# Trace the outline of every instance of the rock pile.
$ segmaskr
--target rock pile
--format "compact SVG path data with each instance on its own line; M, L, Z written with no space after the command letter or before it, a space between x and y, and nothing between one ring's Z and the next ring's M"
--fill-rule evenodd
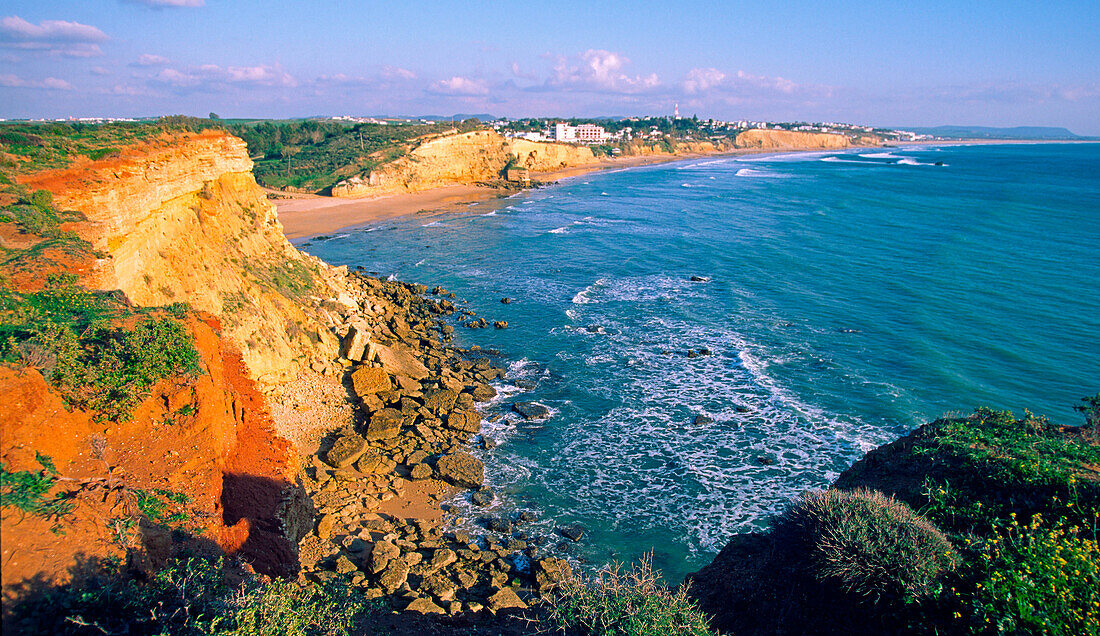
M484 486L484 465L466 450L472 437L480 433L482 420L475 406L497 396L489 382L505 375L479 350L463 351L448 345L453 329L439 319L456 311L452 294L437 286L429 298L425 287L353 274L348 276L358 293L327 303L341 347L345 386L358 405L356 426L335 432L326 448L311 458L302 478L319 513L316 527L299 545L303 576L317 580L343 578L372 598L388 595L397 607L422 614L453 614L466 611L518 609L571 574L567 562L544 555L519 527L530 515L508 521L504 534L473 537L424 520L406 519L377 512L384 502L405 496L406 483L431 480L441 486L431 495L436 502L447 495L442 485L470 490L477 505L491 505L495 494ZM525 407L531 417L545 416L540 404ZM482 448L491 448L491 442L481 439Z

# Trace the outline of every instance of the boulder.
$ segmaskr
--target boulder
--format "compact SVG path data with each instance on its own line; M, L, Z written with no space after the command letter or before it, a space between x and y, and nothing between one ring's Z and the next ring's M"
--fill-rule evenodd
M585 532L585 528L579 524L574 524L558 528L558 531L561 535L570 540L576 542L580 540Z
M525 609L529 606L510 588L506 587L491 596L486 601L486 606L494 613L498 612L505 609Z
M410 353L408 349L397 343L393 347L372 343L372 347L378 360L386 371L394 375L403 375L418 381L426 378L430 375L428 369Z
M458 392L448 389L444 389L430 393L424 397L424 407L430 411L437 414L441 414L451 410L458 396Z
M420 586L421 591L429 594L440 601L449 601L454 599L458 587L449 578L439 573L425 577Z
M429 465L424 463L420 463L413 465L410 471L410 478L413 480L424 480L432 477L433 471Z
M391 408L384 408L374 413L369 421L365 437L370 441L391 439L399 435L404 416L401 411Z
M360 473L371 474L378 471L382 463L383 458L382 453L379 449L368 446L360 457L355 463L355 467Z
M362 399L368 396L391 391L393 387L388 374L383 368L361 367L351 374L351 378L353 390L358 397Z
M374 543L369 560L368 565L371 572L376 573L380 572L386 568L386 566L400 554L400 549L394 544L388 541L381 540Z
M548 408L540 404L533 402L515 402L512 406L512 410L518 413L527 420L531 420L544 419L549 417L550 413Z
M482 489L473 493L471 497L471 502L476 505L484 507L491 505L495 497L494 491L490 488L484 487Z
M439 615L446 614L446 611L427 598L417 598L412 601L406 606L405 611L425 615Z
M541 593L552 589L563 581L572 577L572 571L566 560L552 557L548 557L537 561L532 564L532 568L537 588Z
M365 439L356 434L352 433L346 433L340 437L336 441L326 454L326 462L330 465L337 468L344 468L352 464L363 453L365 445Z
M693 422L696 425L705 425L714 423L714 419L708 416L699 414L694 417Z
M471 488L480 488L484 482L484 467L481 461L469 454L461 451L440 457L435 465L442 479L457 486Z
M452 429L469 433L479 433L481 426L481 415L475 411L455 411L450 414L447 419L447 427Z
M404 584L408 581L409 567L405 561L400 559L392 559L381 573L378 582L381 587L389 594L393 593Z
M370 329L361 324L351 326L347 334L343 339L341 349L341 355L349 360L356 361L360 361L364 359L370 342Z
M429 563L431 570L434 571L444 568L452 564L457 560L457 556L453 550L446 548L440 548L435 551Z
M471 392L473 399L477 402L486 402L496 397L497 391L492 387L484 383L477 383L473 388Z

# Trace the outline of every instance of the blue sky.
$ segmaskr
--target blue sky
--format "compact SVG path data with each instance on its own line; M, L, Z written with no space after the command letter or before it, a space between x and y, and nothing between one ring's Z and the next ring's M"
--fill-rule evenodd
M17 0L0 7L0 117L123 116L218 113L224 117L338 115L490 113L507 116L601 116L669 113L678 101L681 113L705 118L836 121L882 125L1062 125L1080 134L1100 135L1100 2L647 2L358 2L265 0Z

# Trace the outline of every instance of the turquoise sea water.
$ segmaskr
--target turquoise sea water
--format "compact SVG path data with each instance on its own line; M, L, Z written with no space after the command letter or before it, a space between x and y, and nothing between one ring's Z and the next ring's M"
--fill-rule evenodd
M535 533L575 520L589 529L575 556L596 563L654 552L654 561L673 582L708 561L732 533L758 527L797 492L826 485L863 453L945 413L967 413L979 405L1045 414L1057 423L1078 424L1072 405L1100 388L1100 144L941 147L704 159L587 175L540 190L442 215L408 217L310 242L304 248L328 261L453 290L481 315L510 323L507 330L456 331L459 343L497 348L511 368L509 378L538 382L531 391L507 390L491 411L506 415L485 429L501 445L483 455L500 498L495 514L530 508L542 516ZM514 399L535 400L554 410L549 421L521 422L507 408ZM688 358L688 350L702 347L713 355ZM696 414L714 422L694 424Z

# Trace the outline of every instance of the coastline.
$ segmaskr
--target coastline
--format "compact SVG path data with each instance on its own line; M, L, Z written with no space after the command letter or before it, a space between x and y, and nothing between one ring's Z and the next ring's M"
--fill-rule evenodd
M357 199L345 199L311 194L285 193L264 188L270 193L286 197L273 200L285 235L292 242L371 224L376 222L426 211L435 213L501 197L503 192L514 193L485 186L466 184L452 184L415 192ZM826 151L820 148L742 148L710 153L689 153L670 155L640 155L601 160L597 163L568 167L552 171L532 173L534 180L550 183L607 170L626 169L710 157L729 157L756 154L778 154ZM868 146L853 146L842 150L854 150L876 147Z

